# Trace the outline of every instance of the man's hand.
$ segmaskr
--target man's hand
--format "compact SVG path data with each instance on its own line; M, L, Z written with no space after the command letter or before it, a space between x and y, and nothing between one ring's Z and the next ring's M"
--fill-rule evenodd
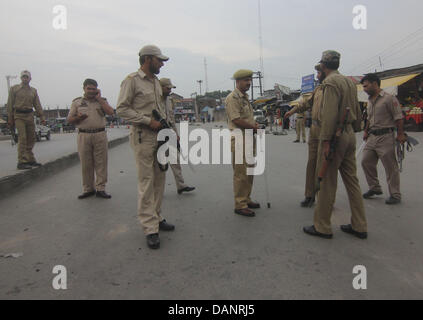
M86 114L78 113L77 117L79 122L80 121L87 119L85 118L88 118L88 115Z
M396 140L403 144L407 141L407 138L405 134L403 133L398 133Z
M95 97L98 102L100 102L102 98L101 95L101 90L99 89L97 89L97 93L98 92L96 96Z
M254 133L256 133L258 132L256 131L260 129L260 126L256 121L253 127Z
M367 140L369 136L368 132L366 131L364 131L363 138L364 141L368 141Z
M284 116L285 121L287 118L288 118L292 116L292 113L290 112L286 112Z
M162 125L161 127L161 123L153 119L152 118L150 123L149 126L153 131L157 131L161 129Z

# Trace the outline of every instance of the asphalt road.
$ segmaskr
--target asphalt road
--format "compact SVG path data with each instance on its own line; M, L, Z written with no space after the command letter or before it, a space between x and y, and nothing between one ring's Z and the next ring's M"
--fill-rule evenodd
M402 175L403 204L395 207L385 206L383 197L364 202L369 224L369 239L364 241L341 232L338 226L349 222L349 204L342 182L340 182L333 217L334 240L326 240L305 235L302 231L302 226L312 224L313 210L298 207L303 198L307 149L306 144L293 144L294 134L292 130L288 136L267 136L268 154L267 169L272 207L258 210L256 218L246 218L233 214L232 169L230 165L198 165L195 173L184 167L185 182L198 188L193 194L177 195L172 172L168 173L162 215L177 226L175 232L161 233L161 249L156 251L149 250L137 219L137 179L134 159L128 143L113 148L109 154L109 181L107 189L114 197L110 200L92 198L82 201L75 199L81 190L81 173L78 165L43 181L0 202L0 256L9 253L24 253L20 258L0 258L0 299L360 299L421 299L423 295L423 221L422 210L423 170L421 170L423 150L421 146L406 156L405 171ZM67 290L54 290L51 283L56 275L51 272L56 265L64 265L67 271ZM361 264L367 268L367 290L354 290L352 283L354 278L353 267ZM256 177L252 196L265 207L264 177ZM363 192L367 190L361 167L359 176ZM380 175L385 196L387 187L381 166ZM423 141L423 134L412 134Z
M43 138L35 144L33 151L37 161L43 164L50 161L55 160L61 157L77 152L77 133L66 133L62 134L52 134L50 142ZM0 141L0 178L16 174L20 172L17 168L17 145L13 146L12 145L10 140ZM124 127L120 128L112 128L114 129L107 128L107 133L109 141L115 139L129 135L129 130Z

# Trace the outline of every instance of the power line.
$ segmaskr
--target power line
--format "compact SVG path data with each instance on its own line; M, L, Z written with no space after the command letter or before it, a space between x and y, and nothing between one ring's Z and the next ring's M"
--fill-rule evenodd
M260 67L262 83L263 87L265 86L264 75L264 69L263 52L263 48L262 29L261 8L261 2L262 1L258 0L258 13L259 31L259 39L260 57Z
M374 65L373 60L373 59L377 59L376 65L380 56L381 57L386 54L392 50L397 46L403 43L412 40L416 35L420 35L418 34L423 31L423 27L422 27L407 36L399 41L398 41L385 49L379 53L366 60L352 68L351 69L350 73L360 67L364 66L368 67L370 63L370 66Z

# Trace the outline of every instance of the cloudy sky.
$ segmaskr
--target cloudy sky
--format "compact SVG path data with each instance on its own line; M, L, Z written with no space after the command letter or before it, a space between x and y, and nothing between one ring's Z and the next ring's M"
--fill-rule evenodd
M7 101L6 75L18 75L21 70L27 69L32 72L33 80L30 84L37 88L44 107L68 107L73 99L81 95L83 80L87 77L97 79L104 95L115 107L121 81L130 73L138 69L138 51L145 44L157 44L170 59L162 69L160 76L170 77L177 87L175 92L187 97L199 90L197 80L205 80L204 58L208 59L208 91L233 89L233 83L230 79L234 71L242 67L259 71L259 45L258 0L164 0L158 1L66 0L56 1L0 0L0 105ZM356 75L380 69L379 55L384 69L423 63L423 2L419 0L341 0L261 0L262 31L264 60L265 88L270 90L276 82L297 89L301 87L301 77L313 73L313 67L325 49L335 49L342 53L341 72L348 75ZM365 5L367 9L367 30L356 31L353 27L353 8L357 5ZM67 30L55 30L52 24L55 16L52 9L57 5L63 5L67 10ZM12 84L19 83L17 78Z

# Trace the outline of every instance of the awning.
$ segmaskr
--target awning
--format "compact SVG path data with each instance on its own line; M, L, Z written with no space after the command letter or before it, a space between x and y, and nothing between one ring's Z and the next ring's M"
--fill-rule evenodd
M273 97L269 98L259 98L259 99L254 101L253 103L256 105L263 103L265 103L275 98Z
M419 73L417 74L413 74L402 76L385 79L381 80L381 88L386 92L395 96L398 94L398 86L399 86L405 83L419 75ZM367 102L368 100L368 96L364 91L362 85L360 84L361 85L357 85L358 94L358 98L360 102Z
M4 120L0 118L0 124L5 124L8 123Z

